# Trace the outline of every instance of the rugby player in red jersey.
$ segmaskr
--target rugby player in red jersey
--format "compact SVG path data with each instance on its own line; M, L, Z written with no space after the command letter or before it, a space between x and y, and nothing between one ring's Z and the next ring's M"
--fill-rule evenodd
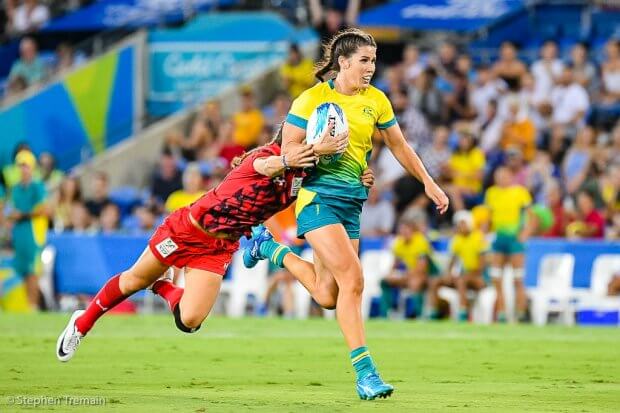
M57 341L56 351L58 360L65 362L72 358L83 337L91 330L95 322L106 312L136 292L151 286L152 291L166 300L174 316L176 325L181 331L189 333L195 332L209 313L218 295L223 277L234 253L238 249L240 236L251 236L251 228L265 221L277 212L289 206L295 199L304 175L303 168L313 167L317 159L315 151L320 149L321 153L334 153L343 151L347 144L347 133L331 138L330 133L334 125L330 123L322 138L313 145L301 145L291 148L290 152L281 155L281 129L271 142L248 153L220 184L191 205L173 212L157 229L149 241L148 246L133 266L108 280L85 310L75 311ZM185 268L185 288L179 288L168 279L159 279L172 266ZM274 249L271 253L272 261L282 266L283 257L289 251L274 243ZM374 177L368 169L361 178L365 185L371 185Z

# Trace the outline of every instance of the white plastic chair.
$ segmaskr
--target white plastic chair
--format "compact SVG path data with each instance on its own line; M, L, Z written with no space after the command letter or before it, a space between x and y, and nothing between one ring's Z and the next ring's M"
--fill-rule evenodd
M568 325L574 324L574 309L571 305L572 293L572 282L574 266L574 256L571 254L564 253L562 254L553 254L545 255L540 262L537 287L527 291L531 301L531 307L530 307L533 323L537 325L546 325L550 312L559 312L564 323Z
M394 257L390 250L370 250L365 252L361 256L361 262L364 279L364 288L362 296L362 304L361 308L363 317L368 319L369 315L372 298L381 295L381 288L380 284L382 279L388 275L392 269L394 264Z
M614 275L620 273L620 254L602 254L595 259L592 267L590 289L578 295L577 310L616 311L620 311L620 297L613 297L607 296L607 291L608 285Z
M229 297L226 306L227 315L231 317L240 317L244 316L249 294L253 294L257 300L261 300L266 292L267 285L268 261L264 260L259 261L255 267L250 269L246 268L243 263L243 251L239 250L233 255L231 279L226 289L229 293Z

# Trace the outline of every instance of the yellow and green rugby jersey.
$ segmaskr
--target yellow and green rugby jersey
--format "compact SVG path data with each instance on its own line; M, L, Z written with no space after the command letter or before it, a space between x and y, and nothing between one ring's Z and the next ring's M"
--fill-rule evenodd
M341 94L335 90L333 80L318 84L305 91L294 101L285 121L300 128L306 129L308 119L316 107L324 103L334 103L341 107L346 117L349 128L349 144L343 156L338 160L328 164L320 163L304 181L303 187L317 193L344 198L367 199L367 189L360 183L360 176L365 169L372 149L372 135L375 128L385 129L397 123L390 103L384 93L372 86L352 96Z

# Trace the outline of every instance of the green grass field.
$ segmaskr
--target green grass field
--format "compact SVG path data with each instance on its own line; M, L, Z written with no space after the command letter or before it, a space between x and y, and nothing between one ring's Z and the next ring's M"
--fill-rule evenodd
M347 352L335 322L322 320L299 321L272 319L209 319L197 334L187 336L176 330L169 316L104 317L83 343L75 358L65 365L57 361L54 354L55 340L69 316L52 314L23 316L0 314L0 412L26 410L159 412L268 411L342 412L346 411L419 412L620 412L620 329L600 329L518 326L483 326L412 322L370 322L367 327L370 349L384 377L397 387L391 399L367 402L357 399ZM106 407L69 406L65 404L28 407L9 403L21 396L66 396L103 397Z

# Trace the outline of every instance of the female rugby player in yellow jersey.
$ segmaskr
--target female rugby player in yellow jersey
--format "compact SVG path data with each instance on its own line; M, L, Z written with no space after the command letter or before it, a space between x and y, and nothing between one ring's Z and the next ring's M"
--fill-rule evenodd
M363 282L362 268L358 257L359 241L359 217L363 203L367 196L367 190L361 182L360 177L366 168L372 146L371 138L376 127L388 147L406 170L424 183L426 192L442 214L448 209L448 198L429 175L417 155L407 143L396 121L389 101L382 92L369 84L375 71L376 45L373 37L358 29L349 29L336 34L325 47L324 60L319 64L316 75L322 82L303 92L293 103L283 129L283 151L303 143L306 133L307 120L316 107L325 102L337 103L345 113L349 127L349 139L344 151L336 149L336 144L322 141L314 145L315 155L320 156L342 151L342 158L332 163L319 162L304 180L298 196L296 210L299 237L305 237L314 251L314 264L318 281L335 296L337 319L351 353L351 360L357 374L357 392L362 399L390 396L394 387L382 381L366 347L361 305ZM288 253L283 262L295 276L297 272L287 266L286 260L295 254ZM253 239L261 242L266 237L257 233ZM253 250L263 251L255 242ZM267 258L260 251L256 258Z

